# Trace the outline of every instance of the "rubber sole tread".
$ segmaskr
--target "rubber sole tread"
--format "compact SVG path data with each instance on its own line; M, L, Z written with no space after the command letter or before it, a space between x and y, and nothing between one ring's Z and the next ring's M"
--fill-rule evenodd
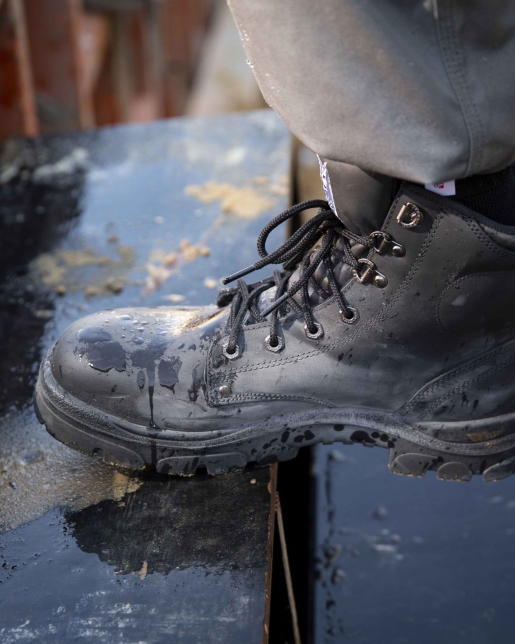
M392 473L415 477L424 477L428 471L435 471L438 479L446 481L467 482L475 475L482 475L484 482L493 482L515 474L515 448L506 453L472 457L428 450L406 440L391 436L385 432L369 431L361 427L334 425L330 428L309 426L301 429L289 428L279 436L265 437L260 441L254 441L254 446L246 445L236 449L213 453L178 454L174 449L165 450L157 447L156 442L150 438L145 448L139 443L132 445L123 444L114 437L110 440L86 427L78 427L55 414L49 406L35 395L34 406L38 420L52 436L69 447L88 455L100 458L109 463L132 469L142 469L153 466L158 472L191 477L199 470L215 475L239 471L252 464L259 467L294 458L300 447L317 443L330 444L337 442L348 444L360 443L368 447L380 446L389 450L389 468Z

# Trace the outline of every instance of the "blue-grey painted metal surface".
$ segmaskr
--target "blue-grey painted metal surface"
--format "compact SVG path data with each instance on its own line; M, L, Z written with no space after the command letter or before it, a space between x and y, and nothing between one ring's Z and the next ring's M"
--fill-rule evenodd
M314 455L316 490L316 519L315 644L330 644L350 642L358 644L504 644L515 641L515 477L487 485L478 477L467 483L442 482L429 472L422 480L390 474L387 468L388 453L384 449L336 445L316 447Z
M73 452L52 439L34 417L31 400L39 358L73 319L93 311L137 305L198 304L213 303L221 277L256 260L255 240L264 223L287 206L291 140L283 123L270 111L207 119L186 119L112 128L45 139L8 141L0 151L0 525L0 642L100 642L152 644L166 642L261 642L265 603L265 581L271 505L269 469L211 478L173 479L149 473L136 475Z

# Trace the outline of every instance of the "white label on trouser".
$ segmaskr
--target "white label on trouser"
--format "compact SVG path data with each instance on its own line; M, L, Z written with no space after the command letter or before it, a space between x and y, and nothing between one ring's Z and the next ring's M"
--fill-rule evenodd
M453 180L451 181L447 181L443 183L433 184L425 184L425 189L438 194L445 196L452 196L456 194L455 181Z
M329 173L327 168L327 164L321 160L320 156L317 155L320 168L320 174L326 199L329 204L330 208L336 213L336 207L334 201Z

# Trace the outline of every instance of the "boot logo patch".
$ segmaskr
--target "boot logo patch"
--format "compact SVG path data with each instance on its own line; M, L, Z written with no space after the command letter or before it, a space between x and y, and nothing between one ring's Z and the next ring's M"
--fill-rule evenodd
M330 206L333 211L337 214L337 213L332 190L329 173L327 167L327 163L322 161L319 155L317 155L318 160L320 169L320 174L326 199Z

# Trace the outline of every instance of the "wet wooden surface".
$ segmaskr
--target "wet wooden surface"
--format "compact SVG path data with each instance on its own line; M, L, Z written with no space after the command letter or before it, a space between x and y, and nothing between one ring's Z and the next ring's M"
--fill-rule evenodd
M432 471L420 479L391 474L387 468L388 453L386 449L335 445L317 446L314 451L315 497L313 522L316 535L315 627L314 644L412 644L505 644L515 640L515 476L489 485L477 476L470 483L440 482Z
M138 475L117 469L74 452L53 440L35 420L31 400L40 357L71 321L87 313L108 308L137 305L200 304L213 302L221 277L255 261L255 240L264 223L287 206L291 140L283 124L269 111L212 119L164 121L147 125L128 126L44 139L8 141L0 151L0 533L0 642L111 642L116 644L178 642L262 642L270 552L269 526L275 482L268 468L218 477L171 478L150 472Z

